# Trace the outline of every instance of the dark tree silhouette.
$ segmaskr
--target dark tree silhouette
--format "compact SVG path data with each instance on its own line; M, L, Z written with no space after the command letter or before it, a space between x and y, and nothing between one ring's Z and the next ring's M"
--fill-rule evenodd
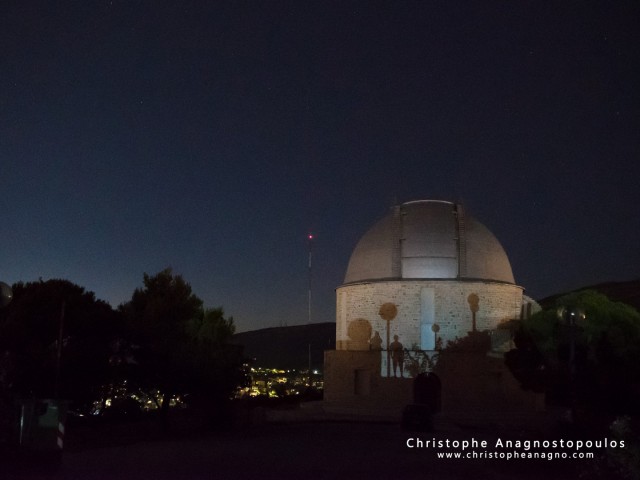
M95 294L66 280L49 280L23 284L19 283L13 285L14 298L11 303L0 311L0 345L3 361L2 387L13 394L26 396L51 397L58 393L60 397L77 402L86 402L93 398L97 389L109 376L110 342L121 333L122 324L120 315L105 302L95 298ZM58 341L62 332L62 348L58 350ZM58 369L58 353L60 353L59 378L56 373Z
M162 408L165 419L170 403L170 398L184 388L181 361L183 350L188 338L187 327L189 322L197 318L202 308L202 301L193 293L190 285L180 275L176 275L168 268L153 276L144 273L143 287L135 290L130 301L119 308L125 316L129 339L140 347L137 353L137 361L142 372L141 379L151 386L159 388L164 393Z
M173 274L170 268L153 275L144 274L143 288L136 289L130 301L119 308L125 317L130 342L138 346L135 354L139 370L139 380L149 388L159 388L163 394L161 419L168 427L168 411L171 399L174 395L187 393L205 396L227 397L236 384L240 357L237 347L228 346L227 342L234 331L233 318L225 319L222 308L203 310L202 301L193 293L190 285L179 275Z
M554 307L541 311L523 322L524 332L528 334L541 354L549 370L547 374L550 392L561 400L569 394L561 389L569 384L570 371L575 371L573 382L576 401L594 412L625 413L639 413L640 389L640 315L634 308L622 303L610 301L605 295L591 290L583 290L558 298ZM573 327L559 320L557 314L557 307L579 308L586 314ZM572 366L570 350L574 351Z

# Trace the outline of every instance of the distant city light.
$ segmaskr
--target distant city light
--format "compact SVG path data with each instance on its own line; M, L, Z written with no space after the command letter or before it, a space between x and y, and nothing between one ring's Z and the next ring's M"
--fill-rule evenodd
M308 370L298 371L294 369L284 370L273 368L264 368L256 367L251 369L249 376L250 380L250 385L238 389L235 394L235 398L267 396L273 398L294 395L303 395L307 390L309 386L318 391L322 391L324 386L324 382L322 378L309 378ZM319 375L321 375L320 370L314 370Z

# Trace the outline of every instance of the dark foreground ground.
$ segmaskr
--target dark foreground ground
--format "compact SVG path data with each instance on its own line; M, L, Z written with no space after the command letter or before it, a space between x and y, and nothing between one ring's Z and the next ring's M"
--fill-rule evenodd
M138 431L149 427L138 423L70 431L61 467L55 474L37 470L35 463L16 463L15 458L8 458L6 450L0 478L65 479L173 479L357 479L366 478L399 479L504 479L517 478L532 479L577 478L580 472L590 469L595 460L445 460L436 458L436 450L430 448L410 449L406 444L408 438L455 440L487 439L493 445L496 439L527 439L527 434L515 431L485 431L442 425L435 432L418 434L405 432L395 423L329 421L323 422L271 423L245 426L228 431L196 436L191 435L178 438L149 438L149 431L144 432L144 440L136 439Z

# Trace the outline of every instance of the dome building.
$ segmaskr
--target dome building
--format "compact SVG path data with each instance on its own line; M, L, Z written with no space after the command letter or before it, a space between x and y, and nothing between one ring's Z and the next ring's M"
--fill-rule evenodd
M396 396L400 402L410 401L411 381L398 384L401 379L409 379L434 367L437 353L451 342L465 337L474 332L488 332L491 336L492 350L497 356L511 348L510 331L498 328L505 322L530 314L538 305L523 293L524 289L516 284L508 257L499 241L484 225L465 213L462 205L440 200L420 200L405 203L393 208L390 213L373 225L358 242L351 256L343 284L336 289L336 350L325 353L325 399L331 401L369 397L388 400Z

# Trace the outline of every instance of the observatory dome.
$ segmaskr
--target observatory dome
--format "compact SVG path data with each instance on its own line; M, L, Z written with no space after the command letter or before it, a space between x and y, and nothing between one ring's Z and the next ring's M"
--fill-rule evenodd
M360 239L351 256L344 281L345 284L382 280L421 279L432 279L487 280L515 284L510 263L504 249L494 235L482 224L465 213L462 206L451 202L436 200L420 200L405 203L393 208L392 212L380 220Z

